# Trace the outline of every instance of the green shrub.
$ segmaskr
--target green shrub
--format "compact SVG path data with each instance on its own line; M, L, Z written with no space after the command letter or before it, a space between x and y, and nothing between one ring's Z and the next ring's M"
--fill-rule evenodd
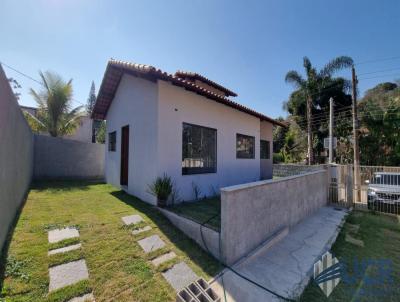
M158 176L154 181L153 183L149 185L149 193L157 197L158 201L161 202L159 201L166 203L167 200L171 194L173 190L173 184L172 180L168 175L164 173L163 177Z

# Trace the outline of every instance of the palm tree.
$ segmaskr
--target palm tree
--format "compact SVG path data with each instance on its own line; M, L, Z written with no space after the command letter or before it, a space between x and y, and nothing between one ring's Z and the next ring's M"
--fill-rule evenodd
M35 100L38 106L37 117L29 116L28 121L34 131L47 131L51 136L55 137L70 134L76 129L80 115L82 117L82 106L71 109L72 97L73 92L72 85L72 79L67 82L64 81L58 74L46 71L45 73L39 72L43 89L37 92L31 88L30 93Z
M297 91L301 93L306 101L307 113L306 112L307 122L307 150L308 163L309 165L313 164L314 160L312 144L313 142L311 127L312 117L312 110L315 105L314 102L314 97L319 94L323 90L338 84L339 81L345 89L352 85L347 81L340 78L336 79L331 79L334 73L345 68L351 67L353 64L352 58L345 56L340 56L330 61L319 71L314 67L312 65L308 57L303 57L303 65L305 70L306 78L304 78L298 72L293 70L288 72L285 77L285 81L294 85L298 89Z

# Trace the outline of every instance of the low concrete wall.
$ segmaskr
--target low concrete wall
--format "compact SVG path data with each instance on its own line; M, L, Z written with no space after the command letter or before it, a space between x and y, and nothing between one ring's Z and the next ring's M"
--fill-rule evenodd
M200 230L200 224L191 220L178 215L170 211L164 209L158 208L171 222L175 226L196 242L198 244L205 250L210 252L215 258L219 259L219 233L216 231L209 228L203 226L202 230L204 241L203 243L202 236ZM204 242L208 246L206 247L204 246Z
M229 187L221 189L221 232L222 254L224 262L229 265L235 262L246 255L269 238L275 232L284 227L291 227L319 208L327 204L328 196L328 174L325 170L273 180L268 180Z
M104 179L104 173L105 146L101 144L86 143L77 141L40 135L34 135L34 179Z
M291 164L274 164L273 167L273 176L276 177L286 177L290 176L303 174L315 171L318 171L322 169L328 165L315 165L309 166L311 165Z
M0 65L0 251L3 246L8 232L13 222L15 215L22 204L28 191L32 176L33 148L33 136L29 126L26 121L5 75L3 70Z

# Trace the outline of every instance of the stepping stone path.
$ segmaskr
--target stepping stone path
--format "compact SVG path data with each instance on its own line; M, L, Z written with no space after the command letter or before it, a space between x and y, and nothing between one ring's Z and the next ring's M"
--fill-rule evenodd
M78 237L79 237L79 233L77 229L75 228L70 228L66 227L68 228L58 229L52 230L48 232L48 241L51 243L56 243L64 240L67 239Z
M69 302L95 302L94 297L92 293L88 294L87 294L80 297L76 297L68 301Z
M169 269L162 274L167 281L177 292L192 282L199 278L188 265L184 262L180 262ZM137 241L143 250L147 253L157 250L166 246L165 242L157 235L152 235ZM158 266L163 263L170 260L178 256L172 251L171 251L152 260L151 261L154 266ZM145 220L139 215L131 215L129 216L122 217L122 220L125 225L134 225ZM144 232L152 230L151 226L144 226L144 227L132 231L132 235L137 235Z
M134 230L132 232L133 235L136 235L146 231L148 231L152 229L150 226L145 226L145 227Z
M353 237L348 233L346 233L345 240L345 241L358 246L360 247L364 247L364 242L361 240L357 239Z
M178 291L189 284L199 278L186 263L182 262L180 262L172 267L172 268L161 274L163 275L163 276L176 291Z
M169 252L156 258L150 261L154 264L153 265L157 266L167 261L175 258L176 256L177 255L173 252Z
M162 240L158 235L154 235L150 236L138 241L139 244L145 252L146 253L148 253L159 249L165 246L165 244Z
M57 249L50 250L48 253L49 257L51 255L62 253L64 253L70 251L76 250L82 247L80 243L78 244L72 245L65 247Z
M88 279L89 275L87 265L85 259L80 259L80 260L69 262L49 268L49 292L50 292L75 284L80 281ZM79 231L75 228L66 227L66 228L52 230L48 232L48 239L49 243L55 243L72 238L79 237ZM82 247L81 243L79 243L56 249L50 250L48 253L49 256L62 253L66 253L78 249ZM76 297L67 302L84 302L88 301L95 302L94 296L91 292L82 296Z
M88 279L88 271L87 266L85 260L81 260L75 261L49 268L50 281L49 288L50 292L61 288L70 285L74 284L82 280Z
M125 225L129 225L136 224L143 221L142 217L139 215L130 215L132 216L128 216L122 217L122 221L123 221Z

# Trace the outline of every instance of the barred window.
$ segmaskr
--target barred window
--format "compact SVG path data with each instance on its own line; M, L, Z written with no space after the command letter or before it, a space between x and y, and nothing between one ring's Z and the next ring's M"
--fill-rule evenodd
M239 158L250 159L254 159L255 157L255 139L253 136L249 136L241 134L237 134L236 137L236 157Z
M113 152L116 151L116 131L109 133L108 136L108 150Z
M270 159L270 142L265 140L260 140L260 159Z
M182 142L182 175L208 173L215 173L217 168L217 133L216 129L185 123L183 123Z

